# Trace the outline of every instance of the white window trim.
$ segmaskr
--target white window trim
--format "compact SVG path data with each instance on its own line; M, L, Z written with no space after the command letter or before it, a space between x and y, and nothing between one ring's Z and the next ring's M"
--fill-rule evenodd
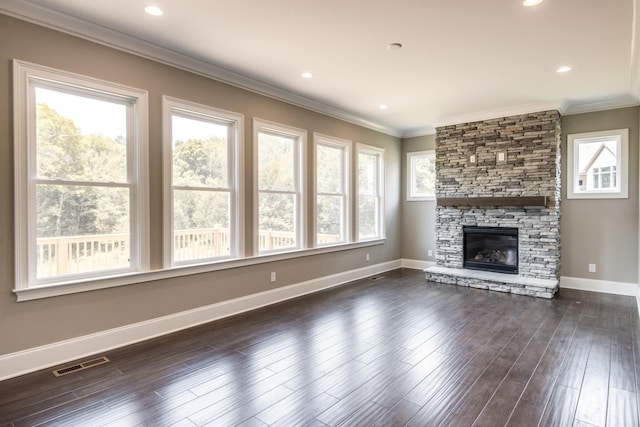
M354 177L356 191L355 192L355 206L356 206L354 230L354 241L364 241L380 239L384 239L386 235L385 199L385 150L381 148L360 143L356 143L356 148ZM377 188L379 200L379 209L378 213L380 221L376 236L361 239L359 236L359 191L358 187L359 153L374 155L378 156L378 171Z
M424 150L426 151L410 152L407 153L406 200L409 201L436 201L435 193L426 195L415 195L415 164L414 159L422 157L433 157L435 162L435 150Z
M109 272L57 277L45 280L35 280L35 266L30 266L35 258L35 245L30 244L35 238L34 216L29 216L35 201L30 178L34 167L29 165L35 158L32 129L35 118L34 113L32 82L42 82L69 88L76 88L132 101L132 123L127 123L133 136L132 147L128 156L129 179L132 186L131 225L131 266L123 273L127 274L149 270L149 246L148 135L148 95L146 91L69 72L14 59L13 63L14 121L14 169L15 191L15 292L45 286L59 286L71 283L83 283L90 287L93 281L122 275L123 270Z
M599 199L628 198L628 170L629 144L628 129L616 129L612 130L574 134L567 135L567 199ZM598 140L616 138L618 140L619 149L617 171L617 179L620 180L620 191L605 189L583 192L575 191L578 186L578 182L579 172L577 162L577 152L580 141L587 141L591 140L596 143Z
M314 132L313 137L314 166L313 175L314 186L313 217L313 229L312 246L317 247L334 246L349 243L352 238L352 233L350 224L352 200L351 185L351 173L352 141L338 138ZM342 167L343 179L343 185L344 209L342 221L343 221L343 233L346 240L338 242L324 244L322 245L317 243L317 201L318 191L317 174L318 168L317 147L321 145L333 148L337 148L343 150L343 163Z
M253 117L253 231L253 255L266 255L276 253L298 251L308 247L307 230L307 180L306 176L307 166L307 131L302 129ZM295 159L295 172L297 180L295 189L298 205L296 216L296 246L291 248L276 249L268 251L259 251L259 214L258 159L258 137L260 132L270 133L295 139L297 141Z
M163 123L163 249L163 264L165 268L194 264L202 264L225 258L238 258L244 256L244 143L244 114L237 113L164 95L162 99ZM174 258L173 207L173 177L172 116L174 112L197 119L225 122L232 130L234 140L229 154L230 204L231 213L230 222L230 255L225 257L200 259L175 262Z

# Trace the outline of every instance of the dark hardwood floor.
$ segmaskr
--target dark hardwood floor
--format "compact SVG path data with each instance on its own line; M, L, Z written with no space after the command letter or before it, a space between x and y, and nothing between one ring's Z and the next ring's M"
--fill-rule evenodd
M45 425L76 426L298 426L437 426L638 426L637 378L640 373L640 324L634 298L562 289L552 301L425 282L422 271L398 270L377 281L365 280L103 354L112 362L57 378L48 370L0 382L0 427Z

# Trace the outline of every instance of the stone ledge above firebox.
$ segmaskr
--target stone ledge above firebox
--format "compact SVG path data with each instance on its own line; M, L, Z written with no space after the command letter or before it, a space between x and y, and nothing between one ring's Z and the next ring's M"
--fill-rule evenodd
M549 299L553 297L558 290L559 284L558 280L541 279L510 274L444 267L438 266L434 266L423 270L425 271L427 280L439 283L450 284L488 290L511 293L519 295L526 295Z

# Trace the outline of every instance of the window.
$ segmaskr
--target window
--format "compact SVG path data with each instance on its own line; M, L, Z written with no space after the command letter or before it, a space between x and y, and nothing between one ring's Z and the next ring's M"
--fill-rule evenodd
M435 200L435 150L424 151L407 153L407 201Z
M357 191L357 222L358 240L369 240L384 237L384 150L379 148L369 146L362 144L357 144L357 168L358 172Z
M628 129L615 130L568 135L567 164L568 168L567 193L567 198L628 198L628 192L628 168Z
M165 184L164 236L165 265L169 266L236 257L241 253L241 216L242 186L240 182L242 175L238 170L241 145L242 115L164 96L163 101L164 122Z
M304 193L305 185L304 172L306 168L305 159L306 131L291 127L256 119L254 119L254 158L255 164L254 173L256 191L254 201L255 216L254 227L258 232L254 244L260 254L281 251L301 249L305 247L305 198Z
M351 142L319 134L314 134L315 154L315 170L316 210L315 214L316 246L324 246L342 243L346 243L350 240L349 219L350 194L349 189Z
M99 278L128 272L148 270L148 235L146 111L147 94L143 91L16 60L14 64L14 93L16 228L16 289Z

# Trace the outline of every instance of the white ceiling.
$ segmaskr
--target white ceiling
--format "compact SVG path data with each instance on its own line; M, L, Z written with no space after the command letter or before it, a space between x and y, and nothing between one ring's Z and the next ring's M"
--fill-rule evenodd
M535 7L524 7L521 0L327 0L316 2L296 0L90 0L3 0L0 11L182 66L228 82L393 134L405 136L424 134L439 125L555 108L567 113L637 105L640 94L637 0L546 0ZM149 3L164 8L165 16L151 17L142 8ZM560 65L571 65L572 71L561 75L555 72ZM404 45L401 50L390 50L386 47L395 41ZM302 79L302 71L313 71L314 79ZM389 105L387 110L379 110L379 104Z

